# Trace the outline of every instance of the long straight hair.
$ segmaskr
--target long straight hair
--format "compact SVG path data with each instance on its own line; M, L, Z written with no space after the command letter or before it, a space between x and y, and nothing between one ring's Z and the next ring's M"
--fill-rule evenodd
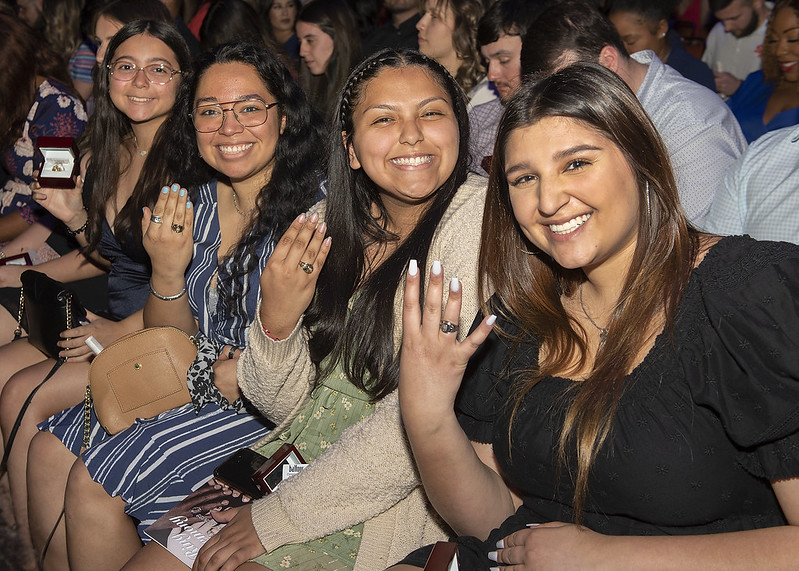
M88 252L96 250L99 244L107 205L116 195L121 175L129 166L133 157L122 142L133 134L130 119L115 107L110 97L110 76L107 64L113 61L117 50L124 41L137 35L147 35L163 42L174 53L181 72L172 81L186 82L191 80L191 58L186 44L172 23L152 20L137 20L124 25L110 41L102 64L97 70L93 92L95 101L95 109L81 143L81 154L92 152L87 174L93 176L93 187L88 206L90 224L87 230ZM162 185L167 184L170 176L178 176L184 169L169 173L159 172L159 177L154 174L158 169L154 163L163 163L164 157L156 150L158 140L164 137L166 120L158 129L150 152L147 156L131 196L118 212L114 222L114 234L122 244L132 239L134 243L141 243L141 214L143 206L152 206ZM120 153L120 148L125 148L126 152Z
M317 380L330 373L340 363L351 382L376 401L393 391L398 384L398 360L393 338L395 293L410 259L417 259L421 267L426 267L427 254L434 234L456 191L466 179L468 158L469 128L463 93L449 73L437 62L413 50L384 50L373 55L354 69L338 99L332 131L327 212L328 233L334 244L320 275L316 296L306 315L304 324L312 333L310 344L311 357L318 367ZM381 197L382 191L361 169L350 169L347 149L354 136L353 114L370 82L386 69L412 68L420 68L445 90L452 103L459 130L458 157L453 171L433 196L415 228L379 266L367 275L366 247L373 244L383 246L399 239L384 227L388 216ZM347 309L349 300L353 301L351 311Z
M588 364L583 328L564 309L560 295L573 296L584 279L583 271L563 269L541 251L528 255L530 247L514 218L505 171L505 155L511 133L535 124L545 117L565 117L599 133L619 148L635 176L639 197L637 245L616 306L608 326L607 342L598 349L593 368L587 379L570 387L570 402L559 440L559 466L567 468L575 482L574 508L578 523L586 503L588 475L598 452L611 431L613 419L625 386L623 382L643 347L646 332L664 315L666 330L671 332L677 306L697 256L698 234L689 227L682 212L667 151L651 121L628 86L615 74L596 64L580 62L537 82L528 81L509 103L499 127L486 204L479 265L486 273L479 278L480 292L490 284L495 288L499 302L524 331L533 334L546 349L540 361L522 374L513 391L513 421L525 397L542 378L565 371L580 370ZM576 457L576 467L569 464Z

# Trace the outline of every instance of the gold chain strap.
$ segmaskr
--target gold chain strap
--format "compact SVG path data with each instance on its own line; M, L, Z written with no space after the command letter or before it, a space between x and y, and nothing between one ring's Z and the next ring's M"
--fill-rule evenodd
M84 399L84 403L83 442L83 448L85 449L89 448L91 429L91 405L92 401L91 388L88 384L85 390Z
M66 329L72 329L72 295L67 292L66 301Z
M18 339L21 335L22 331L21 322L23 317L24 307L24 292L22 288L20 290L20 299L17 320L17 326L14 332L14 339Z

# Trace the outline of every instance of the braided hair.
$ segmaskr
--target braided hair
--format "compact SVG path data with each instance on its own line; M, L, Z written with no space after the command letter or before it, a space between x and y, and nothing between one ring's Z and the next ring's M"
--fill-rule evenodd
M309 343L311 356L317 367L317 382L340 364L349 380L376 401L393 391L398 384L398 362L394 338L394 297L409 259L417 259L424 268L433 235L454 195L466 178L468 160L469 128L463 92L447 71L437 62L413 50L383 50L365 60L351 73L337 100L330 146L329 187L327 225L334 244L322 270L316 296L306 315L304 324L312 333ZM374 245L383 246L401 239L386 228L385 221L389 218L382 200L383 190L374 183L363 170L350 168L348 152L355 130L353 115L368 85L386 69L400 69L409 67L421 68L448 94L458 123L459 135L458 157L452 173L434 193L415 228L378 267L370 270L365 252L367 247Z

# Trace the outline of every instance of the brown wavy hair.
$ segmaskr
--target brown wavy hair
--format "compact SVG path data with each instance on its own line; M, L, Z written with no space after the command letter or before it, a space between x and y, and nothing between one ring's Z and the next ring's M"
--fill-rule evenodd
M455 18L452 36L453 46L458 57L461 61L460 67L455 75L456 80L466 94L479 82L486 72L477 41L477 31L478 23L486 11L485 0L435 0L435 6L443 12L448 7L453 13ZM424 13L426 3L422 1L419 5L420 13Z
M776 54L776 49L777 45L775 37L774 25L775 17L778 11L784 8L791 8L799 18L799 0L779 0L775 4L769 16L762 53L762 68L765 81L770 83L777 82L782 78L782 73L780 69Z
M625 387L620 381L630 372L645 341L645 333L663 316L667 332L672 326L679 301L697 256L698 240L696 231L690 228L682 212L668 154L653 124L628 86L619 77L596 63L577 63L537 82L526 81L518 94L508 104L499 127L486 204L479 267L486 269L478 282L482 292L490 284L494 286L499 304L484 311L507 313L527 333L532 333L546 349L540 361L523 373L513 389L513 421L525 397L541 379L559 372L582 370L589 362L583 327L565 311L560 296L574 296L585 277L581 270L566 270L526 240L514 218L505 171L505 153L511 133L548 117L568 117L604 136L620 149L636 178L639 196L639 214L636 249L609 325L606 343L598 349L592 371L585 381L573 384L563 396L571 398L559 440L559 465L575 483L574 505L575 519L579 524L586 503L588 475L598 452L611 431L616 410Z

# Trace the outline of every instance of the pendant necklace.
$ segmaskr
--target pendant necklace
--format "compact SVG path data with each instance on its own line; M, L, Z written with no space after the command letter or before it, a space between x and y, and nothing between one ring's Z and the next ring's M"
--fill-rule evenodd
M608 333L608 328L603 328L598 325L590 316L587 312L584 306L583 301L583 283L581 283L579 289L579 302L582 310L585 316L589 321L600 333L600 348L604 345L606 341Z
M148 150L140 150L139 147L137 138L135 134L133 134L133 137L134 145L136 149L142 157L146 156L148 152Z

